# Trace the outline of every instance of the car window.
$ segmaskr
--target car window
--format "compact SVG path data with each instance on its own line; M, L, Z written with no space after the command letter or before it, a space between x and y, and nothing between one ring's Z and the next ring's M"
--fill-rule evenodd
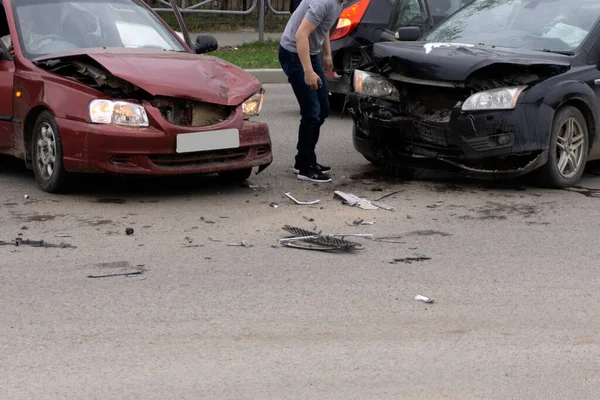
M596 0L555 0L551 1L533 0L476 0L444 21L425 36L424 40L436 42L457 42L469 44L522 48L534 50L569 52L579 47L600 18L600 3Z
M439 24L439 23L450 15L457 11L463 6L469 3L472 0L428 0L429 11L430 11L435 25Z
M393 11L390 26L390 30L396 32L400 27L415 26L419 26L424 23L425 13L420 0L400 0Z
M185 51L185 49L168 28L139 0L19 0L13 2L14 13L22 51L26 57L32 58L64 51L89 48L137 48L144 47L161 49L171 51Z

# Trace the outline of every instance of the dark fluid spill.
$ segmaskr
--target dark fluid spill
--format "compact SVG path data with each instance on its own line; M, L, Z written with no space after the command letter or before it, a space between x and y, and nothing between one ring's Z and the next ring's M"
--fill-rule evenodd
M600 198L600 189L586 188L587 187L578 186L574 186L574 187L567 189L566 190L581 194L587 197L594 198Z

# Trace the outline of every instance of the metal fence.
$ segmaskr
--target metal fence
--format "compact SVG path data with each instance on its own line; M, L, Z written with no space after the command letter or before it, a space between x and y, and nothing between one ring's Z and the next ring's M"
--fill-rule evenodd
M289 17L290 0L178 0L179 7L190 30L208 25L216 27L230 25L253 27L259 28L261 22L261 13L264 18L264 24L271 25L284 24ZM145 0L150 6L159 12L164 13L167 18L170 10L170 3L165 0ZM259 12L264 6L264 13Z

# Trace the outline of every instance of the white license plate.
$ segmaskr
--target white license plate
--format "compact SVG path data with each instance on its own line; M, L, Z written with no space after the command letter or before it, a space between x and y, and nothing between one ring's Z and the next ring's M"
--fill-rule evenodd
M239 129L225 129L221 130L181 134L177 135L177 140L176 153L184 153L206 151L236 148L240 147Z

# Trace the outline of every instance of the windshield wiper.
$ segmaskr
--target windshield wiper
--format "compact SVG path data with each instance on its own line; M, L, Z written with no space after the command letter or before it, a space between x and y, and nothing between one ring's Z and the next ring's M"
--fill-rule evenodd
M575 54L573 51L565 51L546 49L541 49L537 51L564 55L571 56Z

